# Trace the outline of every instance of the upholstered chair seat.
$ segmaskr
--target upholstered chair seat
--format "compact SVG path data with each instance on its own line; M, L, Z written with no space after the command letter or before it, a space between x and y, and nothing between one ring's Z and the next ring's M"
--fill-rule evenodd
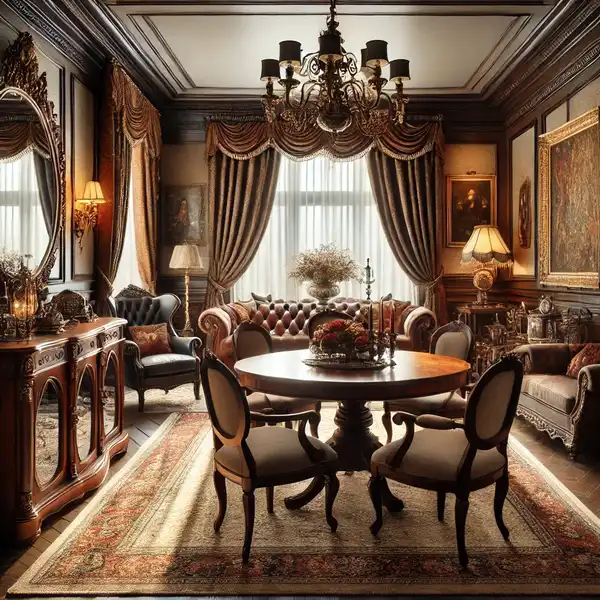
M225 517L227 506L227 480L242 487L245 527L242 555L243 562L247 563L249 559L255 516L255 500L254 493L257 488L266 488L268 513L274 513L274 487L306 480L321 476L325 478L326 486L325 511L326 520L332 532L336 531L338 524L332 513L333 504L339 488L337 476L337 454L332 448L313 437L307 436L305 430L307 423L319 418L315 411L307 411L282 415L251 412L245 392L232 372L211 353L207 353L201 365L201 378L213 430L215 446L213 479L219 505L219 510L214 523L214 530L218 533ZM251 428L251 422L263 425L275 425L294 421L300 421L298 430L272 426Z
M509 486L509 474L507 448L509 434L517 409L523 378L523 364L516 355L508 355L490 367L475 384L468 398L463 423L443 416L426 414L416 416L407 412L397 412L393 418L395 423L406 425L405 437L376 450L371 457L371 475L369 489L376 517L370 531L376 536L383 525L382 491L388 478L406 485L437 492L437 504L438 520L444 521L446 493L456 495L455 510L456 536L460 565L465 568L468 563L465 538L465 530L470 493L495 484L494 513L497 525L503 537L508 541L509 531L503 520L503 507Z
M459 419L463 417L466 406L465 390L457 390L451 392L424 397L417 397L394 400L384 402L384 413L382 417L382 422L387 434L387 443L391 442L393 435L393 431L391 413L397 411L404 411L415 415L432 414L443 416L453 419ZM471 355L474 339L472 331L464 322L454 321L439 328L432 335L430 347L430 353L440 355L449 356L463 360L468 361Z
M310 423L311 434L318 439L318 426L320 419L321 402L319 400L289 396L283 396L259 393L247 389L248 395L247 399L251 410L255 412L273 412L277 414L287 414L307 410L314 410L319 417ZM236 330L233 337L234 355L236 360L273 353L273 343L272 338L266 330L261 326L251 322L244 322ZM285 427L292 428L292 422L288 421Z
M171 293L155 297L148 292L131 285L113 298L109 298L109 306L113 316L127 319L125 350L125 385L138 391L139 409L143 413L144 405L145 391L149 389L162 389L166 391L187 383L193 383L196 400L200 398L200 356L201 340L196 337L180 337L175 331L172 321L173 316L181 305L180 299ZM170 352L159 352L147 355L143 355L138 344L131 338L130 327L160 325L165 324Z
M171 353L169 354L162 354L147 356L139 359L148 377L156 377L186 373L196 370L196 360L193 356Z

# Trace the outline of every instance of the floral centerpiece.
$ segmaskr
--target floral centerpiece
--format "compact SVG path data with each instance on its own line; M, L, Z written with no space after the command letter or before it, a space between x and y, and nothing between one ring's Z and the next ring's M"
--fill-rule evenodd
M318 300L320 306L326 306L329 300L340 293L339 283L358 278L361 270L348 249L338 249L334 243L323 244L318 248L302 252L296 257L294 269L289 273L290 277L299 281L309 282L307 289L308 293Z

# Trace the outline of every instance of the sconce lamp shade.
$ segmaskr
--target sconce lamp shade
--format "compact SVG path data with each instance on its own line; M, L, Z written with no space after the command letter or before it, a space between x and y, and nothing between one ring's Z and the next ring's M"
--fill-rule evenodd
M371 40L366 43L367 57L367 65L374 68L378 63L381 68L388 65L387 42L382 40Z
M105 203L105 201L101 187L99 182L95 181L88 181L85 186L83 195L81 198L77 198L77 201L83 203L93 203L100 204Z
M169 264L169 268L174 269L197 269L203 267L203 262L197 246L189 244L182 244L174 247L173 253Z
M487 263L493 262L503 267L508 267L513 264L511 252L504 241L496 225L477 225L474 229L469 239L463 249L461 259L461 263L468 263L472 262Z
M287 66L287 64L291 64L296 68L301 67L301 43L293 40L286 40L279 43L280 48L279 61L282 66Z

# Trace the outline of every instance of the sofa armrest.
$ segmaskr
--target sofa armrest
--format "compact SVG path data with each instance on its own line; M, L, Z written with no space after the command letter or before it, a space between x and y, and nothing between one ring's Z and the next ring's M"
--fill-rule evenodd
M430 310L424 307L418 307L408 315L404 323L404 329L405 333L411 340L413 349L420 351L428 351L431 336L436 326L436 318L434 313Z
M129 357L141 366L141 361L140 363L141 356L140 352L139 347L136 343L130 340L125 340L124 345L124 352L125 356Z
M572 356L571 350L569 344L552 343L554 344L533 344L521 346L514 351L524 363L526 373L553 374L560 374L565 375Z
M580 391L585 391L598 396L600 399L600 364L593 364L583 367L580 371L578 377L578 387Z
M199 337L192 337L170 336L170 341L171 347L174 353L192 356L198 358L200 355L200 351L202 343Z
M207 335L206 342L206 348L216 354L222 341L230 335L233 331L233 324L230 317L225 310L219 307L214 307L204 310L200 315L198 321L199 328Z

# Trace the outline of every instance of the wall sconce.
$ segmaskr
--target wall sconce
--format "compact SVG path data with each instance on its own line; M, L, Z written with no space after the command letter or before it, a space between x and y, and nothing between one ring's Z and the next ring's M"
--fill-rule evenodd
M85 186L83 197L75 200L84 206L82 209L75 209L73 217L74 229L75 234L78 240L80 250L83 250L83 238L86 232L92 230L96 227L98 219L98 204L103 204L105 201L99 182L93 181L88 181Z

